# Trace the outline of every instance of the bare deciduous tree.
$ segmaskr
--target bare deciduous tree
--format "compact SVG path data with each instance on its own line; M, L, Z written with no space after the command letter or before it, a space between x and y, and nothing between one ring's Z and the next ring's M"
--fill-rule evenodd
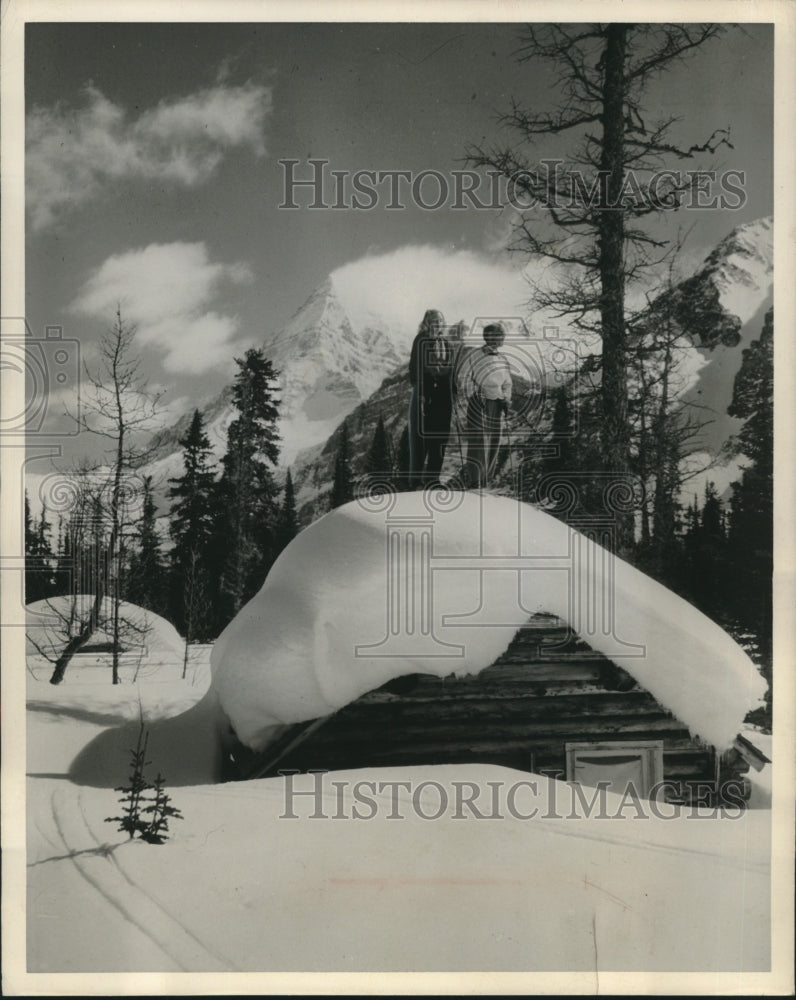
M119 682L119 644L122 628L120 616L120 583L124 530L129 521L130 511L143 485L134 474L151 454L141 443L141 435L152 431L162 393L149 389L134 348L135 327L122 320L121 306L117 306L115 321L99 342L99 361L94 369L85 368L89 390L79 416L73 416L81 429L108 440L107 461L98 471L106 476L106 487L91 500L96 509L95 523L102 526L105 541L97 547L98 564L94 578L92 610L77 633L69 640L58 658L51 679L52 684L60 683L71 658L86 644L101 619L104 598L109 597L112 603L113 661L112 679L114 684Z

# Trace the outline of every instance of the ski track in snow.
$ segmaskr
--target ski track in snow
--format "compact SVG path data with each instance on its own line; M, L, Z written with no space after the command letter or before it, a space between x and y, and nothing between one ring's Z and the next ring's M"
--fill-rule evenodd
M128 922L145 936L183 971L235 971L235 967L198 938L183 924L126 874L115 855L115 849L124 845L101 844L86 819L81 793L76 798L64 789L56 789L51 796L52 819L68 858L85 881ZM87 832L96 847L91 852L82 850L77 846Z
M356 954L360 971L402 958L419 969L452 968L468 954L443 935L436 938L428 908L439 907L439 916L455 907L479 904L483 909L474 920L474 940L492 927L484 957L490 968L514 968L524 947L508 931L520 927L547 955L557 934L567 932L569 943L558 961L595 974L627 961L633 963L657 936L656 919L667 923L680 910L654 876L648 888L665 910L653 920L641 889L645 872L674 872L684 863L688 876L672 895L685 901L688 886L706 873L705 892L736 883L735 892L760 894L767 868L754 844L739 857L739 837L702 837L717 830L708 818L699 824L586 821L540 821L518 830L513 822L487 829L470 824L444 835L414 820L393 845L399 856L389 857L378 828L353 827L342 841L336 829L308 829L307 856L296 879L284 878L283 870L297 865L302 849L289 832L267 824L283 803L280 779L261 779L240 784L191 787L193 828L182 830L173 844L155 847L105 834L98 826L110 803L108 794L46 779L31 781L31 816L30 874L37 872L31 888L41 899L32 932L40 953L40 971L72 971L67 962L107 961L107 971L130 968L117 958L105 959L105 945L132 957L140 971L257 971L257 961L269 965L266 946L285 934L278 951L288 968L304 968L296 948L300 927L320 956L314 968L338 968L339 954ZM712 934L711 907L696 905L687 938L650 951L649 961L660 970L673 954L693 965L700 933ZM66 895L79 902L77 911L94 919L92 935L52 939L46 906ZM379 770L379 778L428 778L520 776L508 769L462 770L454 767ZM205 857L207 884L188 886L201 848L221 815L234 836L227 860L216 842ZM245 831L258 840L268 831L280 861L275 870L248 866L257 856ZM415 929L397 951L382 935L393 922ZM737 916L728 918L724 938L742 940ZM505 861L480 864L487 832L490 850ZM565 814L571 801L565 783L554 787ZM225 898L222 935L211 912ZM521 858L546 857L545 874ZM256 908L271 890L281 906ZM332 813L336 795L325 789L326 812ZM601 927L617 925L618 940L602 934ZM337 778L356 780L362 771L337 772ZM533 929L534 913L546 912L543 925ZM375 796L387 807L392 796L386 792ZM441 948L449 963L435 958L433 948ZM612 858L622 860L619 868L606 867ZM272 872L263 883L252 874ZM408 806L412 798L399 793L398 800Z

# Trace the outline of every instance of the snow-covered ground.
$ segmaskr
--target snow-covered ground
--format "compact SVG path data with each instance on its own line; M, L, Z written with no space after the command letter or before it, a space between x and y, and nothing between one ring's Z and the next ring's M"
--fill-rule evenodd
M358 971L565 971L589 974L584 990L597 989L597 976L623 971L725 973L769 968L769 810L751 810L737 818L682 813L677 819L642 818L627 804L616 818L572 818L571 786L493 766L435 766L328 774L321 785L323 818L308 818L317 805L312 797L295 798L289 820L284 778L215 784L208 740L207 662L195 664L187 679L154 676L114 687L87 677L69 678L57 688L28 674L27 758L28 864L27 948L30 973ZM183 819L172 821L171 837L162 847L131 840L103 820L119 811L114 785L125 781L140 714L152 727L150 775L161 770ZM536 781L517 794L514 818L503 806L501 819L454 818L453 784L466 779L487 790L486 782ZM354 785L363 780L429 782L420 792L387 786L373 794L377 813L369 820L352 819ZM435 821L422 817L440 811L440 786L451 794L448 808ZM298 776L294 790L312 790L316 777ZM539 808L534 820L518 816Z

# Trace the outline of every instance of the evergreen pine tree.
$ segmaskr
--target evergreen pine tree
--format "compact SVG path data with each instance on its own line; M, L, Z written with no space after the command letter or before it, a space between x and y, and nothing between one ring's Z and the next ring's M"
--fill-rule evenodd
M354 498L353 483L350 467L348 430L345 419L341 429L339 444L335 462L333 482L330 496L329 509L332 510L349 502Z
M152 786L153 795L150 803L141 810L142 815L152 816L142 830L140 835L142 839L150 843L161 844L165 842L168 832L168 818L184 818L180 810L171 804L171 796L164 790L165 780L159 772Z
M136 833L148 843L163 844L168 834L168 818L184 818L179 810L171 804L171 797L165 790L165 778L159 773L154 783L150 783L145 776L145 769L151 762L146 759L148 734L142 722L139 727L137 746L131 751L129 784L114 788L121 793L119 801L124 808L122 816L106 817L105 822L117 822L119 831L127 832L132 839Z
M28 492L26 488L24 495L24 537L25 565L25 603L29 604L37 600L37 576L36 555L37 540L32 519Z
M26 564L25 569L25 602L29 604L55 593L55 585L56 581L54 559L50 538L50 528L47 518L46 505L43 505L39 519L32 519L28 494L26 489L24 497L24 520Z
M137 544L131 555L125 591L131 602L159 614L165 611L164 565L156 523L156 513L151 476L144 476L143 481L143 497L141 518L137 532Z
M586 514L603 518L606 514L604 497L605 485L599 474L601 467L599 436L600 417L597 395L574 379L569 385L560 385L545 406L539 429L528 438L528 451L523 461L521 489L521 498L531 502L546 502L552 515L569 521L574 516ZM562 482L570 484L575 505L569 503L569 489L555 489ZM539 454L539 439L543 433L545 446L552 454ZM579 408L576 434L574 400ZM588 373L581 374L588 382Z
M742 353L742 363L734 381L732 400L727 412L731 416L744 419L744 423L737 436L738 449L764 474L770 474L773 463L773 310L768 310L759 340L754 341Z
M195 409L189 428L179 443L182 448L183 476L170 479L169 495L171 503L169 528L173 544L170 556L170 605L173 619L186 639L186 645L196 641L207 642L215 633L210 608L215 596L210 569L218 505L217 486L212 465L210 442L205 431L201 413Z
M408 425L405 424L398 443L396 462L396 473L397 483L399 490L405 487L408 480L410 465L409 436Z
M33 552L35 545L35 532L33 526L29 497L27 489L24 490L24 523L25 545L25 552L29 553Z
M274 558L276 517L278 512L277 491L272 472L279 455L277 373L261 348L247 350L244 359L236 359L238 370L232 390L233 403L239 415L229 425L220 489L223 511L217 539L222 551L226 553L221 572L221 625L231 619L262 584Z
M64 517L59 517L59 537L56 560L54 593L63 594L70 594L74 592L74 576L71 549L71 532L69 524L64 522Z
M572 414L567 386L562 385L556 391L551 430L553 442L557 446L558 454L548 459L545 463L545 471L553 471L560 472L573 471L576 461Z
M388 481L394 474L394 460L391 443L386 431L383 418L380 413L370 447L365 458L364 473L368 476L376 477L380 480Z
M298 525L295 495L291 472L288 467L283 498L278 518L276 534L276 556L282 551L298 533Z
M748 462L739 480L732 484L732 495L728 520L728 534L730 599L736 619L756 634L759 640L764 673L771 683L772 627L773 523L773 310L768 310L760 337L743 351L741 367L736 375L731 403L728 409L729 415L745 420L736 438L736 448Z
M127 785L117 786L114 790L121 793L120 803L124 808L122 816L107 817L104 822L117 822L119 831L127 832L132 839L136 833L141 834L148 826L147 821L142 818L141 814L147 791L153 787L144 776L144 770L150 762L146 760L148 733L141 722L139 730L136 748L130 750L130 777Z
M693 501L686 510L684 521L684 538L689 542L694 542L698 534L699 526L699 515L698 498L694 492Z
M45 553L49 556L53 554L50 542L50 527L47 518L47 514L46 505L43 505L41 514L37 524L36 535L37 547L40 554Z
M692 599L699 608L719 622L724 619L726 606L725 589L727 572L726 559L726 540L723 528L723 513L721 500L712 481L705 485L704 501L692 540L692 571L690 585Z
M46 504L43 504L37 527L36 536L37 551L41 564L41 582L40 597L46 597L55 594L55 557L50 538L50 526L48 521Z
M723 541L724 537L723 530L723 518L721 501L716 490L715 483L709 481L705 487L705 496L701 514L701 531L704 538L711 542Z
M674 435L667 437L663 435L659 444L658 468L654 477L652 559L650 570L655 578L669 586L674 586L679 579L680 565L680 553L677 535L680 506L678 498L682 481L680 468L681 454L678 443Z

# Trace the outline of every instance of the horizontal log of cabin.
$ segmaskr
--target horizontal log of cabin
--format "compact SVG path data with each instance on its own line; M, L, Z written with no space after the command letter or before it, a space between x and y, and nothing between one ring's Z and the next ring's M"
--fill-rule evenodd
M460 676L449 675L441 678L430 675L415 674L397 678L380 688L374 689L363 697L384 696L397 694L402 697L439 696L464 694L473 689L491 690L495 688L520 689L530 683L543 682L602 682L608 670L616 673L634 683L629 675L606 659L597 661L591 660L579 662L565 661L558 663L547 661L536 664L523 661L511 665L492 666L477 674L467 674Z
M407 692L399 697L441 697L466 696L471 689L482 689L491 691L496 688L504 688L508 690L521 689L531 683L559 683L598 682L604 665L587 663L579 664L568 663L556 664L544 663L539 665L521 664L517 670L491 673L485 672L479 675L466 675L462 677L435 678L423 676L417 681L406 681ZM374 689L362 697L388 700L397 696L387 687Z
M444 727L465 724L487 725L502 732L511 726L541 723L547 726L573 720L568 725L578 729L582 726L601 726L605 720L631 721L651 717L674 718L645 692L607 693L546 697L522 696L501 701L484 697L430 703L405 701L389 704L366 704L361 702L343 709L334 721L326 724L318 738L322 738L333 729L354 728L379 732L385 727L399 728L409 736L419 732L436 737ZM676 722L676 727L682 729L682 724Z
M389 733L376 734L370 733L365 740L358 734L328 734L314 740L307 747L319 762L326 753L369 754L375 750L393 751L399 749L415 756L419 763L426 755L453 748L488 753L507 748L561 752L565 742L584 742L584 738L598 740L609 737L613 740L629 736L634 742L643 739L666 739L669 734L679 736L683 731L672 727L671 720L656 720L646 725L622 726L625 721L617 719L614 725L586 730L567 724L556 724L556 734L551 733L550 726L538 732L538 739L534 739L534 731L515 726L497 733L475 734L460 730L449 729L429 735L428 730L419 730L410 736L402 731L400 738L392 738ZM303 754L306 750L303 746L294 752L293 756Z

